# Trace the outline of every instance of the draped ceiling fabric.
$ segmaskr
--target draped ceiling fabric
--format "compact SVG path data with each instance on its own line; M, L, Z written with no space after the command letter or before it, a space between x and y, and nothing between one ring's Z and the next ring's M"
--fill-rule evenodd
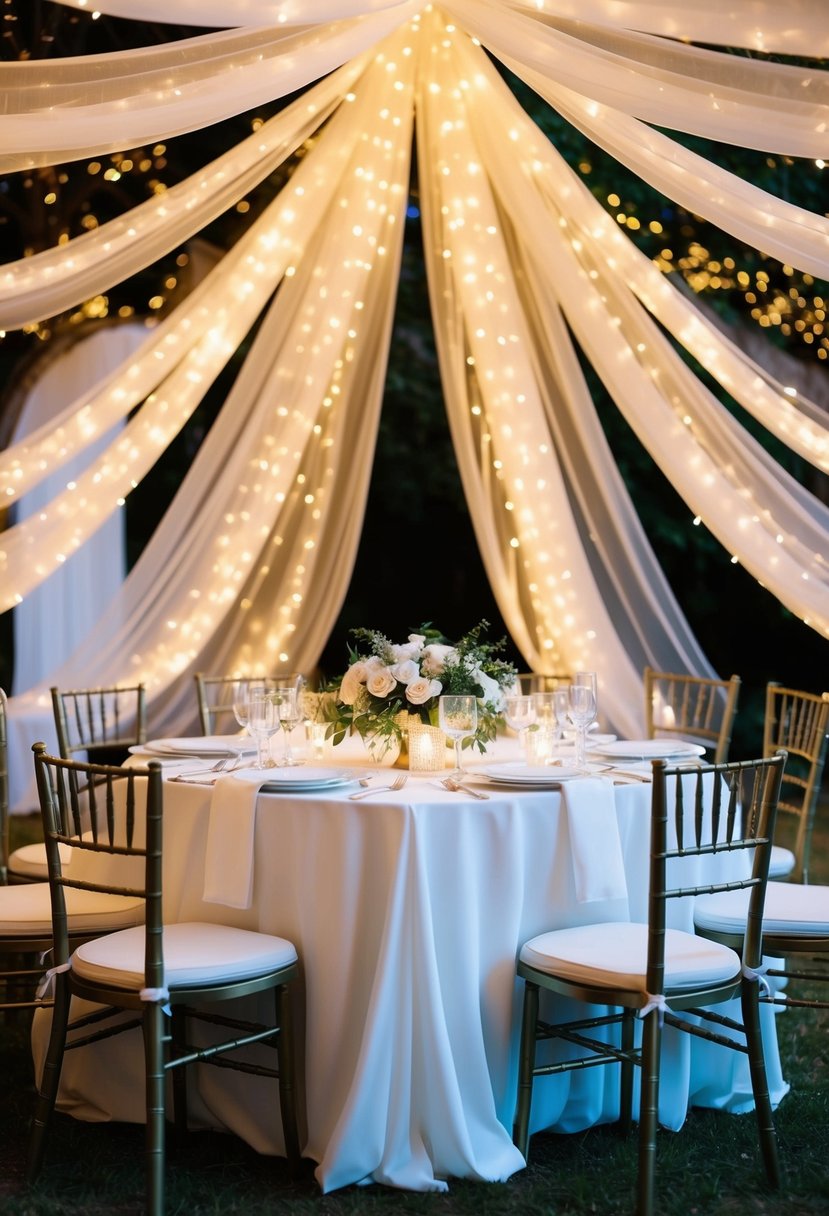
M90 640L51 679L64 685L146 681L154 728L174 733L193 725L192 671L314 666L340 609L359 542L391 331L413 142L417 138L425 259L449 422L480 550L502 614L528 665L538 669L591 667L601 672L603 712L618 732L640 734L641 666L711 673L652 553L606 444L577 356L583 350L624 416L694 513L766 588L810 626L829 636L828 510L785 472L681 360L667 333L773 435L823 471L829 470L826 413L744 356L634 247L517 104L491 61L500 60L585 134L680 204L791 266L829 279L829 220L775 198L679 145L664 128L788 156L829 159L829 72L695 46L740 48L814 60L829 54L825 1L510 0L177 0L174 19L212 29L200 37L135 51L1 65L0 172L9 173L168 139L304 89L299 97L247 139L185 182L61 247L0 267L0 327L15 328L53 315L147 266L234 203L299 148L304 152L288 183L202 283L101 386L68 404L56 422L0 454L0 496L8 505L124 419L123 430L36 516L0 537L0 612L20 602L95 533L169 444L255 323L261 322L236 383L162 523ZM170 20L169 0L100 0L100 13L155 22Z

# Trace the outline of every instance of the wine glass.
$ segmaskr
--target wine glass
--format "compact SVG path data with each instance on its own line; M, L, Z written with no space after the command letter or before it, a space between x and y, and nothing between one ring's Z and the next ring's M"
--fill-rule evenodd
M248 714L247 727L257 742L257 760L255 767L260 770L272 767L269 754L269 740L279 729L280 723L275 702L272 695L263 689L252 691L247 704Z
M299 690L296 682L290 679L276 681L272 696L276 707L277 723L282 729L284 737L283 757L278 763L282 766L292 766L303 762L293 755L290 740L290 734L302 719L303 713Z
M593 717L587 725L588 729L592 722L596 720L598 707L598 698L597 675L596 671L577 671L573 673L572 684L586 686L591 690L594 698L594 712Z
M475 735L477 728L477 698L473 695L446 695L439 698L439 725L444 734L453 739L455 750L455 768L451 775L456 780L462 779L464 773L461 761L461 752L462 740Z
M553 690L552 696L553 698L555 721L556 721L556 731L555 742L561 742L564 738L564 732L569 720L569 691L567 687Z
M507 696L505 703L505 720L508 726L517 732L526 758L527 747L526 736L527 729L536 722L536 707L534 697L527 695Z
M256 692L259 685L264 689L263 682L246 678L235 681L232 687L232 709L236 720L241 729L243 734L248 733L248 723L249 701L252 694Z
M586 772L586 735L588 725L593 721L596 711L596 705L595 696L591 688L584 684L571 684L569 688L569 717L576 730L575 753L575 766L578 772Z

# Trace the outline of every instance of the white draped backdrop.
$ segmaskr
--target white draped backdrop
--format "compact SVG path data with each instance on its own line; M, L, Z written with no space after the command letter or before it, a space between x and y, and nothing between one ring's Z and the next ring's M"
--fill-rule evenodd
M202 36L137 51L1 65L0 172L9 173L166 139L302 90L299 99L197 175L67 245L0 266L0 328L15 328L56 314L140 270L197 232L303 146L291 180L195 290L101 383L68 401L58 417L0 454L0 493L7 505L62 469L62 486L39 512L10 526L0 540L0 612L23 602L59 566L72 563L175 436L258 318L262 321L236 383L162 523L90 637L43 684L83 685L145 681L154 728L178 734L193 723L192 672L314 666L340 610L359 542L391 333L413 141L417 140L425 257L446 407L477 541L502 615L529 667L599 669L604 713L615 730L638 734L643 664L704 674L711 671L655 559L604 438L576 353L581 347L628 422L693 512L760 583L816 631L829 635L828 509L784 471L684 363L671 339L691 352L740 407L817 468L829 470L826 414L745 356L625 236L516 102L491 61L500 60L586 135L681 205L789 265L829 279L829 220L762 191L680 145L664 128L788 156L829 160L829 71L734 53L735 48L814 60L829 55L825 0L678 0L349 0L177 0L174 18L212 29ZM151 21L169 20L169 0L103 0L94 7L107 14ZM65 467L119 423L124 423L71 481ZM42 687L12 701L12 717L44 705Z

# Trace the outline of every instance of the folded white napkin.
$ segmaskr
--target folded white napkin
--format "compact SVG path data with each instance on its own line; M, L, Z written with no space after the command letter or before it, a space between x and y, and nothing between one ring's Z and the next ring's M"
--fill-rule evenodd
M626 899L628 893L612 782L599 778L581 778L562 783L561 794L567 811L576 894L578 902Z
M204 900L237 908L249 908L252 902L253 888L256 804L260 788L271 776L268 770L246 769L218 777L212 789L205 857Z

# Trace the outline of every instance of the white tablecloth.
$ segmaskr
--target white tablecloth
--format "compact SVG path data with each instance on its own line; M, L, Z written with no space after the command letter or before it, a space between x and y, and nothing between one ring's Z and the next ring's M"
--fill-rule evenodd
M306 1155L318 1161L317 1177L324 1191L368 1179L419 1190L444 1189L447 1177L504 1180L525 1164L511 1141L516 1079L521 986L515 979L515 960L522 942L547 929L626 916L627 900L578 902L563 792L488 788L489 801L474 801L441 789L434 778L412 777L402 790L351 802L344 792L260 796L257 804L253 904L248 910L226 908L203 900L205 850L211 791L201 786L165 783L165 919L217 921L277 933L296 943L304 973ZM66 1056L59 1107L84 1119L142 1119L143 1096L138 1032L123 1036ZM680 1127L689 1103L751 1110L750 1082L743 1056L669 1032L659 1115L667 1127ZM192 1084L192 1117L230 1128L262 1152L283 1151L272 1082L203 1066ZM573 1131L617 1117L618 1070L593 1069L536 1083L531 1127ZM646 920L649 785L613 787L632 919ZM773 1099L784 1095L772 1015L768 1010L766 1034ZM44 1015L37 1015L35 1055L43 1051ZM679 907L677 924L690 928L690 909Z

